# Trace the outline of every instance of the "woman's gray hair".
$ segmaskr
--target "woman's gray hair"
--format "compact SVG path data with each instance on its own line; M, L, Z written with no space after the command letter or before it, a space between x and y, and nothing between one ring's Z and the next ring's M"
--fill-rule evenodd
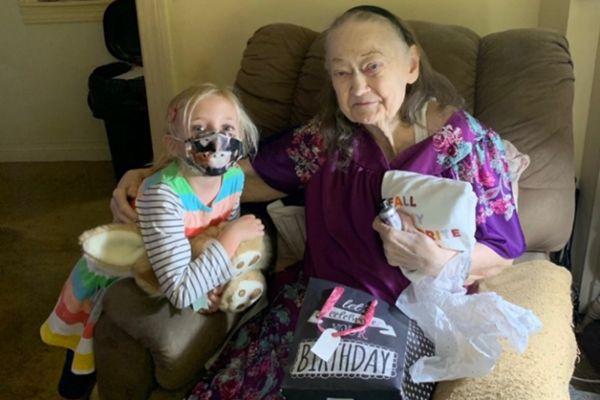
M327 38L335 28L348 21L385 21L391 25L397 33L399 38L409 47L415 45L420 49L419 75L416 81L412 84L407 85L405 99L399 111L401 121L411 124L416 123L418 114L426 102L434 98L443 106L451 105L462 108L464 102L448 79L432 69L414 34L403 21L385 9L374 6L363 5L351 8L335 19L326 32ZM331 156L337 153L337 166L343 169L347 167L352 155L353 136L358 124L352 122L341 112L331 81L325 88L320 116L322 123L322 131L328 151ZM332 78L328 75L328 79Z

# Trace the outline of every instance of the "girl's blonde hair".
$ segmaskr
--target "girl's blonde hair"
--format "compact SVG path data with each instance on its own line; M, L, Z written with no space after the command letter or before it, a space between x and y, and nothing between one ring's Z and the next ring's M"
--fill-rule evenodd
M210 96L219 96L229 101L234 107L239 120L241 133L241 139L243 146L243 156L253 156L257 151L259 135L256 127L244 109L241 103L233 90L227 87L219 87L210 83L206 83L198 86L193 86L186 89L173 98L170 103L167 110L167 126L168 134L173 135L183 132L188 136L191 134L191 123L192 113L198 103L202 100Z

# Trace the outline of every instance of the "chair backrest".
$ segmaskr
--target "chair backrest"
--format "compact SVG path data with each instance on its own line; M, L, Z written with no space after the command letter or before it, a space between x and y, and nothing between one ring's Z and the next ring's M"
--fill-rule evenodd
M556 32L534 29L509 30L480 37L468 28L418 21L408 21L434 69L443 74L452 82L465 100L465 108L531 158L531 164L521 177L519 184L519 213L530 251L554 251L563 247L570 235L574 213L574 174L572 116L574 75L566 39ZM260 28L248 41L236 82L242 101L265 137L304 122L316 114L319 108L319 94L323 86L328 84L324 67L324 36L307 28L289 24L272 24Z

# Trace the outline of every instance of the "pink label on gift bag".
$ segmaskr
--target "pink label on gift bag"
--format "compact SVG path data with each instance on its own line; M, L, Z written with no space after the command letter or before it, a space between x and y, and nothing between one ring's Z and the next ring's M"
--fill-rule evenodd
M340 331L333 329L324 329L321 325L323 318L327 317L344 292L344 288L339 286L334 289L319 313L317 319L317 326L322 333L311 348L311 352L323 360L327 362L336 350L341 341L341 337L361 332L368 328L371 324L373 320L377 303L376 298L372 301L364 316L363 323L357 327Z

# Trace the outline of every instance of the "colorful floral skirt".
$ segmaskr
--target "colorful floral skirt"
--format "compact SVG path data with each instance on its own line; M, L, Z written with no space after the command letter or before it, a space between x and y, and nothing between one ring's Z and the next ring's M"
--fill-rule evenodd
M254 400L263 399L267 400L284 399L280 391L297 320L304 296L306 285L301 269L301 265L297 264L276 275L269 284L269 306L240 328L227 345L209 372L208 376L195 385L187 400Z

